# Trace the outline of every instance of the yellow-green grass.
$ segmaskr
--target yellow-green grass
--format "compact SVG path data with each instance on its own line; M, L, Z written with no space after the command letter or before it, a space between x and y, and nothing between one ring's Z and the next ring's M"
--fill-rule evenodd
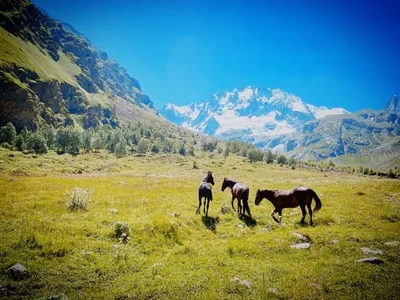
M225 159L221 156L197 153L195 158L169 155L151 155L118 159L106 153L88 154L76 156L50 154L36 157L0 150L0 196L1 210L0 279L5 296L19 298L37 298L64 294L73 299L142 299L146 298L169 299L222 299L319 298L323 299L352 298L395 299L400 293L400 250L399 246L387 246L384 242L400 240L400 188L398 180L338 173L326 173L258 164L249 164L242 158L231 156ZM283 225L276 224L269 215L273 205L264 199L258 207L253 204L256 188L288 189L300 185L312 187L322 199L322 209L314 215L315 226L298 224L301 217L300 209L284 209L283 214ZM221 192L221 183L225 176L250 185L250 206L254 221L239 218L235 212L222 213L221 208L230 207L230 191ZM209 218L196 214L198 185L208 170L213 171L216 184L213 188L214 199L210 205ZM74 187L95 190L86 211L68 211L66 204ZM362 264L355 261L371 255L362 254L361 246L383 251L383 255L376 255L385 262L381 265ZM114 224L117 220L129 223L131 240L126 244L120 243L114 235ZM7 276L7 268L18 262L27 267L30 277L20 281L14 281ZM299 242L293 233L300 233L312 239L310 250L292 250L291 245ZM251 282L251 289L234 281L235 277ZM199 168L193 170L193 159Z

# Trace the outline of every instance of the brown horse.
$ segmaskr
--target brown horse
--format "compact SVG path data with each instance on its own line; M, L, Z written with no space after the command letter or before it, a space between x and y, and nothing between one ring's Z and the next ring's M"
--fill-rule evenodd
M199 205L195 213L199 215L202 202L201 201L204 196L204 213L207 217L208 215L209 204L211 200L212 202L212 191L211 184L214 185L214 179L212 175L212 172L209 171L207 175L203 181L200 185L198 189L199 203Z
M245 185L241 183L225 178L224 177L224 181L223 181L221 190L223 191L228 187L232 188L231 189L232 195L232 200L231 204L234 211L234 200L238 198L238 213L244 215L246 210L250 218L251 216L250 209L248 203L249 192L249 188ZM243 205L242 207L241 200L243 201Z
M313 198L315 200L316 204L314 208L314 213L321 209L322 204L319 198L315 192L311 189L306 187L297 187L293 189L288 191L276 190L257 190L257 192L255 200L255 204L258 205L265 198L269 200L273 204L275 208L271 213L271 215L276 222L279 223L281 222L283 208L294 208L300 205L302 212L302 216L301 223L303 223L306 216L306 205L309 212L311 225L313 225L311 203ZM279 213L279 221L274 217L275 213Z

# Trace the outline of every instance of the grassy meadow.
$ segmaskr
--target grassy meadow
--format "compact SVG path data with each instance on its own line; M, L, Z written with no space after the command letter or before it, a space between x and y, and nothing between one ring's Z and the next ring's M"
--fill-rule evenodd
M394 299L400 297L400 246L385 245L385 242L400 241L400 180L341 173L327 173L255 163L251 164L241 157L199 153L195 156L163 155L131 156L119 159L105 153L94 153L75 156L51 153L37 157L0 149L0 297L35 299L106 299L320 299ZM288 189L300 185L312 187L322 199L322 209L314 215L314 226L298 224L301 218L300 208L283 210L282 225L276 224L270 216L273 206L265 198L258 207L254 205L255 191L259 189ZM254 219L243 219L230 209L230 190L221 193L221 184L224 176L245 183L250 187L250 208ZM208 170L212 171L216 182L213 188L214 199L210 205L209 217L194 214L198 204L197 189ZM93 190L87 211L71 211L66 206L75 187ZM115 237L115 223L119 221L126 222L130 228L130 240L125 244ZM19 262L26 267L29 276L21 280L13 280L6 269ZM289 246L300 242L293 233L299 233L312 239L310 250L294 249ZM371 255L378 257L385 262L379 265L355 262ZM383 251L383 254L363 254L362 247ZM247 281L243 285L238 279Z

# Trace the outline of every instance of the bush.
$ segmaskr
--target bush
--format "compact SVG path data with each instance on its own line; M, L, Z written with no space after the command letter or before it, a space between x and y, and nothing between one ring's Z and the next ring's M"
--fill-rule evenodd
M127 243L130 239L129 234L130 236L130 229L127 223L119 221L114 224L115 228L115 235L119 240L119 241L123 243Z
M71 210L87 210L88 203L90 200L91 195L93 194L93 190L90 189L86 190L76 187L73 191L71 197L71 199L67 201L67 207Z

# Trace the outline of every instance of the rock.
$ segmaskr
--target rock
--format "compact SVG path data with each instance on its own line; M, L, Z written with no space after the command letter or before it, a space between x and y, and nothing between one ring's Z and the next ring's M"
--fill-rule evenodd
M291 248L298 249L309 249L310 247L310 243L303 243L299 244L291 245Z
M247 286L249 288L251 288L252 284L252 283L246 280L242 280L237 277L233 277L235 278L231 279L239 284Z
M268 288L268 292L274 294L278 294L278 290L275 288Z
M111 246L113 247L111 248L118 249L119 247L119 246L115 244Z
M235 226L239 228L244 228L244 225L240 223Z
M66 300L70 299L64 294L62 293L60 294L52 295L48 297L42 298L39 299L43 300Z
M294 233L295 236L301 241L305 243L310 243L311 241L309 238L299 233Z
M378 254L383 255L383 254L382 250L374 250L367 248L360 248L363 252L365 254Z
M114 208L111 208L110 211L112 214L117 214L118 213L118 209Z
M174 212L169 215L172 217L178 217L181 215L179 213L175 212Z
M383 260L380 259L375 257L368 257L370 258L365 258L357 260L355 261L358 262L362 262L374 264L382 264L384 263Z
M27 276L28 278L28 273L26 267L19 263L16 264L12 266L7 270L8 274L9 277L14 280L21 280L26 278Z
M339 242L339 240L335 239L330 241L332 242L330 243L334 244L338 244Z
M400 244L400 242L398 241L394 241L390 242L386 242L385 245L392 246L399 246Z
M159 267L163 266L162 265L162 263L158 262L156 263L155 263L149 267L149 269L153 269Z

